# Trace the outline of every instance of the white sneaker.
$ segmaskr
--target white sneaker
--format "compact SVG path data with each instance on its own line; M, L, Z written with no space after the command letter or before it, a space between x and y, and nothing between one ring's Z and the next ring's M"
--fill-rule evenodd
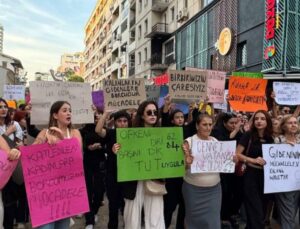
M94 219L95 223L97 223L99 219L98 215L94 215Z
M86 226L85 229L93 229L95 227L91 224L90 224Z

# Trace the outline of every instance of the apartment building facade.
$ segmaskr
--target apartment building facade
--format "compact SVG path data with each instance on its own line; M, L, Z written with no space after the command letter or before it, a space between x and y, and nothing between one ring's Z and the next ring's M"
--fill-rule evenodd
M85 82L89 82L94 90L101 88L101 80L110 77L111 60L112 52L112 32L111 34L113 16L111 12L116 1L117 0L98 0L98 1L85 27L85 49L84 53L85 59L85 72L83 77Z

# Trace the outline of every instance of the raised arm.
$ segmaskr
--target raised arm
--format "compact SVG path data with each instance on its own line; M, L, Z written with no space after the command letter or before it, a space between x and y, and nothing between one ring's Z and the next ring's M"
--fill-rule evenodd
M104 138L106 135L106 128L105 130L104 125L109 114L107 111L105 111L98 121L96 126L95 131L100 137Z

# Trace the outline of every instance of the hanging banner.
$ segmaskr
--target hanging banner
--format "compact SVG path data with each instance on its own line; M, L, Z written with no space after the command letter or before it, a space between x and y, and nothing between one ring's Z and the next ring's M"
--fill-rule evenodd
M300 190L300 143L293 146L289 144L263 144L263 157L266 162L264 166L264 193L272 193L285 192L296 191Z
M275 102L281 105L300 105L300 83L284 82L273 82L273 89L275 93Z
M78 140L74 138L64 140L54 145L49 145L48 143L37 145L25 146L21 147L21 159L27 196L32 224L35 227L83 213L89 212L89 204L88 200L84 174L82 152Z
M110 111L122 109L138 108L141 103L146 100L145 81L144 79L124 79L120 80L103 80L103 87L105 106L105 110Z
M233 173L235 170L235 164L233 160L234 155L236 150L236 141L206 141L193 137L192 140L192 154L194 158L191 167L191 173L214 173L218 172L223 173Z
M265 96L265 92L267 83L267 80L263 79L259 79L239 77L230 77L229 82L229 93L228 97L229 103L232 109L236 111L254 112L258 110L267 110L266 100Z
M178 71L170 70L169 73L170 77L169 88L169 93L171 98L174 99L178 99L191 100L197 102L202 99L203 100L206 98L207 94L207 82L208 74L207 72L197 71Z
M53 103L57 101L66 101L71 104L72 114L72 123L77 124L94 123L94 113L92 109L92 104L91 88L89 83L68 82L50 81L31 81L29 83L30 87L31 105L32 103L31 121L32 124L48 124L49 118L50 109Z
M117 142L121 145L121 149L117 154L118 182L123 181L141 180L165 178L182 177L185 171L184 154L182 150L183 136L183 129L178 127L164 128L160 128L117 128Z

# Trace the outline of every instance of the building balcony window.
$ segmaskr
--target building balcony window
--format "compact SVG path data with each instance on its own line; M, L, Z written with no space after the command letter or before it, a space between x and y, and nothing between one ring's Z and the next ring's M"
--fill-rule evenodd
M164 63L162 63L162 54L160 53L154 53L151 58L150 61L152 71L153 70L164 70L168 68L168 64Z

